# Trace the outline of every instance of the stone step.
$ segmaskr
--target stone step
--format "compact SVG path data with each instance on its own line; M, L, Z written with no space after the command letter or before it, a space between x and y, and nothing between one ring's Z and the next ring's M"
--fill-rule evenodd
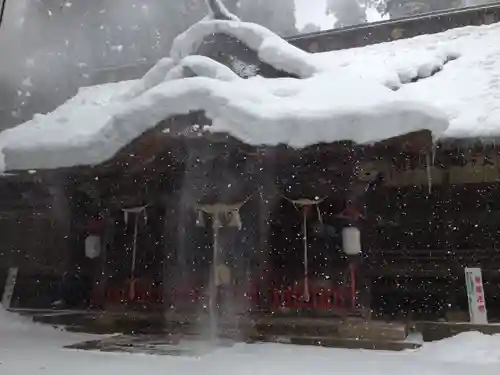
M83 342L67 346L66 348L82 350L90 350L106 352L120 352L159 355L194 357L199 357L211 353L218 348L224 348L231 347L235 342L231 340L218 339L214 340L203 340L198 337L178 335L152 334L150 335L120 335L100 340L95 340Z
M139 335L120 335L98 340L88 341L68 346L70 348L84 350L95 350L107 352L121 352L181 356L193 356L197 357L207 354L217 347L230 347L236 342L230 339L204 340L198 336L192 336L180 334L141 334ZM414 342L378 340L357 340L334 337L292 336L253 335L246 340L248 343L263 342L302 345L308 345L339 348L396 351L419 348L420 344Z
M374 340L362 339L358 340L354 339L334 337L294 336L255 335L249 338L251 342L268 342L299 345L305 345L351 349L383 350L390 351L400 351L408 349L415 349L420 347L421 345L417 343L402 341Z
M104 312L85 312L87 313L63 314L33 314L31 317L35 322L65 327L67 331L100 334L122 333L135 334L139 333L146 334L156 333L169 334L199 335L209 323L199 317L190 319L175 319L171 316L166 316L160 313L126 313ZM243 338L248 330L251 330L251 324L246 324L245 327L238 321L230 321L220 320L218 326L218 336L225 337Z
M63 313L39 312L23 312L22 315L30 316L34 322L55 325L80 324L84 324L97 319L98 315L94 313L90 313L72 312Z
M254 317L254 319L234 319L228 320L221 318L218 323L217 336L243 341L248 337L291 337L295 340L305 340L309 342L312 338L320 340L362 340L365 344L370 346L372 342L400 342L405 340L407 336L407 328L405 324L399 323L389 323L381 321L368 321L357 318L339 318L268 316ZM58 314L50 313L33 315L34 321L57 326L63 326L69 331L102 334L122 333L135 334L169 334L191 336L202 335L208 326L207 317L192 316L188 319L159 312L153 313L79 312L72 314Z
M406 324L400 323L389 323L381 321L367 320L356 318L337 319L331 318L311 318L267 317L256 320L254 328L258 334L269 335L292 335L295 337L335 337L347 339L367 340L404 341L409 333Z

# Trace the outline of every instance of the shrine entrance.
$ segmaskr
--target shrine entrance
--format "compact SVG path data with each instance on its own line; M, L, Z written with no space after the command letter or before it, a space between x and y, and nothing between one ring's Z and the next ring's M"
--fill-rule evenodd
M163 259L163 242L164 208L153 206L139 206L114 210L113 215L114 221L106 253L106 261L102 271L105 276L105 299L108 306L126 305L130 307L151 308L162 306L163 293L162 289Z
M344 250L343 233L345 221L341 216L343 202L339 199L324 198L316 201L300 200L293 201L285 197L281 197L271 215L269 222L269 261L267 282L258 288L259 306L275 313L317 315L343 315L360 314L358 271L361 255L357 254L348 255Z

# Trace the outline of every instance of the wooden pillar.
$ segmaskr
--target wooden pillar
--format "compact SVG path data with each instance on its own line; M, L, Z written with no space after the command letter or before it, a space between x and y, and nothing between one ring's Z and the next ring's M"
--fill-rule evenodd
M58 270L66 269L73 266L74 258L73 240L75 234L72 226L74 218L74 211L71 202L73 192L72 185L66 175L54 173L50 173L45 176L43 182L47 184L47 188L51 197L50 215L53 226L52 232L46 235L52 237L53 249L49 249L59 255L57 264L53 264L54 269Z
M75 181L69 176L60 172L56 171L54 172L42 172L40 175L40 183L44 184L50 196L49 212L51 224L51 228L50 232L44 234L45 240L50 239L50 249L39 249L39 251L49 250L52 254L47 256L53 259L52 269L60 276L60 300L65 305L69 307L80 307L82 298L76 291L80 292L80 288L76 288L73 276L80 262L83 250L82 244L79 240L78 231L76 224L78 203L76 201Z

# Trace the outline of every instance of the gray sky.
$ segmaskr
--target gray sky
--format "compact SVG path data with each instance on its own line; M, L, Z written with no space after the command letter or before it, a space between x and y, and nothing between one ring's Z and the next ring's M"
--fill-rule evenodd
M313 23L319 25L323 31L324 30L332 28L335 21L335 17L325 15L326 4L326 0L295 0L296 6L296 12L297 26L299 30L304 27L308 23ZM380 14L375 9L368 9L367 12L368 21L373 22L381 20Z
M325 14L326 4L326 0L295 0L296 6L296 12L297 26L299 30L304 27L308 23L313 23L319 25L323 29L327 29L332 27L336 19L332 16L328 16Z

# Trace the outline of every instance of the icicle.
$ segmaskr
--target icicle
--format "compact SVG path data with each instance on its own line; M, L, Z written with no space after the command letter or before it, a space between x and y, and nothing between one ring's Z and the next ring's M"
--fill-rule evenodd
M304 256L304 292L303 296L305 301L309 301L310 300L309 289L308 266L308 249L307 226L307 207L309 206L303 206L303 234Z
M147 225L148 221L148 217L146 207L144 207L143 212L144 223Z
M129 212L125 210L124 211L124 219L125 225L128 225Z
M431 160L431 156L428 152L426 155L426 169L427 175L428 189L428 193L431 194L432 190L432 169L433 165Z

